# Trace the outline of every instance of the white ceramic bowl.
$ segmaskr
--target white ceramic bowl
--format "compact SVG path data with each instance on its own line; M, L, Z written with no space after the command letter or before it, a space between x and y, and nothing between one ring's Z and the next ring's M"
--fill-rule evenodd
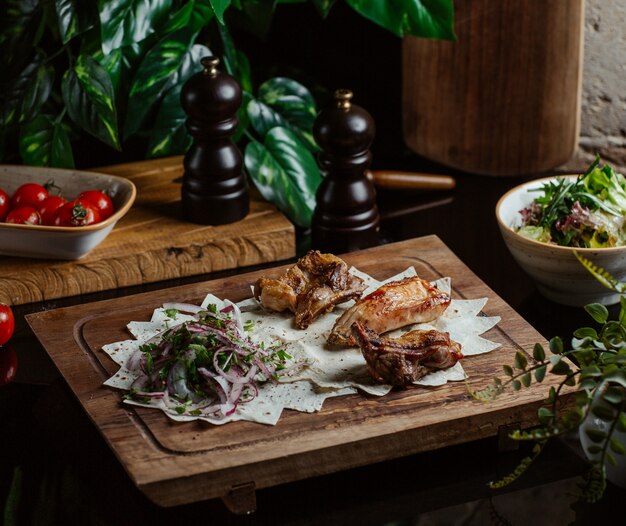
M512 189L502 196L496 206L496 216L501 233L507 246L514 258L523 270L534 279L541 294L557 303L574 306L582 306L594 302L610 305L617 303L620 296L606 288L583 267L574 255L574 250L608 272L619 280L626 280L626 247L595 249L577 249L544 243L529 239L515 232L513 228L520 225L522 220L519 211L528 206L539 194L528 190L540 188L547 182L556 178L552 177L528 182Z
M124 178L93 172L25 166L0 165L0 186L11 196L21 184L35 182L43 185L52 178L56 186L61 187L61 195L67 199L75 198L83 191L91 189L105 190L110 196L116 211L104 222L80 227L63 227L11 224L0 222L0 255L57 259L80 259L105 239L117 222L131 208L136 196L136 189L133 183Z

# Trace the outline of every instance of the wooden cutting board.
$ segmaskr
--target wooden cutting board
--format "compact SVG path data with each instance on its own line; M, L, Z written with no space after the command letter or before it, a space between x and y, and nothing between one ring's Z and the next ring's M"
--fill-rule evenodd
M172 506L221 496L239 512L247 509L246 499L253 490L496 435L503 426L536 424L536 412L547 391L547 385L538 385L502 396L497 402L486 404L471 398L463 381L435 388L415 388L393 391L382 398L358 394L328 399L320 413L309 414L286 410L275 427L243 421L215 427L201 422L173 423L161 411L122 405L121 392L101 386L118 368L100 348L104 344L130 338L125 326L131 320L149 320L153 310L167 301L200 302L208 292L237 301L250 296L250 284L263 274L278 275L280 268L115 299L28 315L27 320L89 416L139 489L159 505ZM348 254L344 259L361 270L383 280L413 265L422 277L430 280L450 275L455 299L490 298L483 312L489 316L501 316L501 322L485 336L501 344L500 348L490 353L463 359L472 389L483 387L502 372L502 365L512 363L515 351L532 351L533 344L544 339L464 265L435 235Z
M129 178L137 186L137 198L131 210L123 217L103 243L82 259L75 261L43 260L9 257L0 257L0 301L10 305L24 304L223 270L288 259L295 256L295 231L293 226L275 207L252 192L249 214L242 220L231 224L216 226L205 226L186 222L181 218L180 201L180 183L175 181L182 175L182 156L101 168L95 171Z

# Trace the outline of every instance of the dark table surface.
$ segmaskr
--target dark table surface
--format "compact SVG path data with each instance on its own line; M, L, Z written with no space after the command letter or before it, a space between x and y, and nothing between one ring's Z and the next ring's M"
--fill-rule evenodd
M0 406L3 418L0 434L0 506L4 504L5 518L17 517L18 524L295 524L531 524L587 524L620 511L626 492L609 483L604 499L593 505L579 504L572 495L586 469L575 437L551 444L529 471L515 484L498 491L489 490L485 483L509 472L529 450L524 445L518 450L500 452L495 438L430 452L281 486L257 491L257 512L249 516L234 516L217 500L163 510L150 502L137 490L80 407L24 321L24 314L230 275L231 271L16 307L16 332L12 342L20 363L14 383L0 388ZM455 173L457 189L444 192L381 191L378 196L382 219L383 242L392 242L436 233L465 264L548 339L558 334L568 341L574 328L589 324L582 309L561 306L541 298L531 280L519 269L504 245L495 220L494 207L502 193L529 178L498 178ZM446 169L410 156L390 168L452 173ZM298 235L299 252L305 251L309 238L302 231Z

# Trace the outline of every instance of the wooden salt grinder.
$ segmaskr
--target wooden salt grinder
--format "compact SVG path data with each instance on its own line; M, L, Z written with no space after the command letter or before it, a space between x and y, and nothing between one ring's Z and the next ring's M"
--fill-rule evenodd
M358 106L351 104L352 92L348 90L336 90L334 105L321 111L314 124L313 130L314 136L322 151L319 155L319 162L326 175L319 188L316 197L316 206L312 220L312 244L314 248L335 253L357 250L378 244L380 218L376 202L376 193L372 184L364 174L371 161L370 147L375 133L374 121L367 111Z
M181 193L183 217L189 222L213 225L232 223L246 216L249 210L249 200L247 180L242 170L242 154L231 139L238 123L236 113L242 102L242 93L238 82L231 76L218 70L219 59L211 56L200 59L205 70L192 76L184 85L181 92L181 104L188 117L186 125L194 141L184 158L184 173Z

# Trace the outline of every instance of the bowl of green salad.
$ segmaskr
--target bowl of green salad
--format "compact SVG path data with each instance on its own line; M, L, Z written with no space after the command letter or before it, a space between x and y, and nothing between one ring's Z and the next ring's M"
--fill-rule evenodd
M557 176L529 181L510 190L500 198L496 206L496 218L505 242L513 257L524 271L533 278L541 294L551 300L561 304L580 306L595 302L609 305L619 302L619 295L604 287L578 260L576 253L622 281L626 279L626 178L597 158L585 173L578 175Z

